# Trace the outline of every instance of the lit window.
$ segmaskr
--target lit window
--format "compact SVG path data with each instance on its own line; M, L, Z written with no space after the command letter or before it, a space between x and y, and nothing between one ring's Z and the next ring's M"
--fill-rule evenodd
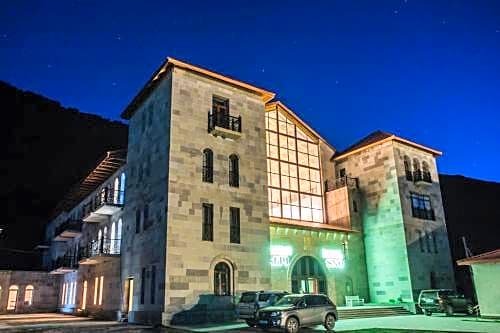
M63 283L62 289L61 304L64 304L65 302L66 287L66 283Z
M104 278L103 276L100 277L100 281L99 298L99 305L102 305L103 294L103 290L104 284L103 286Z
M24 303L29 306L31 306L33 302L33 295L34 287L31 285L27 285L25 289L25 294Z
M430 196L416 193L412 192L410 196L412 212L412 216L416 218L428 220L435 220L434 210L433 210L430 199Z
M86 309L87 293L87 282L85 279L83 286L82 304L82 309L84 310Z
M95 277L94 288L94 300L93 304L96 305L97 305L97 301L99 286L99 278L97 277Z
M308 135L282 112L272 111L266 113L267 166L268 174L268 186L269 216L298 220L318 222L323 222L323 198L319 160L319 148L318 143Z
M7 310L15 310L16 308L17 301L18 289L19 289L17 285L11 285L9 288L8 300L7 305Z

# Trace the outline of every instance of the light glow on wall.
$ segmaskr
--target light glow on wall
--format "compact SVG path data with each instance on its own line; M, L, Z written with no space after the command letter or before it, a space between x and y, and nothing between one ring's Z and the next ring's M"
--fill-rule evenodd
M345 261L344 256L341 250L337 249L329 249L323 248L321 252L322 256L322 257L325 261L325 266L329 269L341 269L345 267Z
M290 264L290 257L291 257L293 253L293 249L291 246L285 245L272 245L270 248L270 253L271 257L270 262L271 266L276 267L288 267Z

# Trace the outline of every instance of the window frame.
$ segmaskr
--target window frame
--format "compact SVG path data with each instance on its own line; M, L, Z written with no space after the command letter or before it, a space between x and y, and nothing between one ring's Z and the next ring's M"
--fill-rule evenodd
M206 183L213 183L213 151L209 148L207 148L203 150L202 157L202 181Z
M230 217L230 243L236 244L240 244L241 242L241 236L240 229L241 225L240 216L240 208L238 207L230 207L229 213Z
M232 153L229 157L229 186L238 188L239 186L239 163L239 159L238 155Z
M213 241L213 219L214 205L210 203L203 203L202 206L202 241Z
M425 220L435 220L435 215L434 211L432 207L431 197L428 195L415 192L410 192L410 202L412 217Z

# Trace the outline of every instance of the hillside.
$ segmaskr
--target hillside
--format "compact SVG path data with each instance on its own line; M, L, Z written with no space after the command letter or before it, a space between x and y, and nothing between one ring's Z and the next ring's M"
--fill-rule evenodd
M98 116L82 113L75 109L63 107L57 102L36 94L18 89L0 80L0 103L2 110L2 119L0 130L4 146L0 168L0 206L4 214L0 226L5 229L0 238L0 268L16 267L21 268L28 268L36 262L35 256L26 253L13 262L12 253L23 254L23 252L12 252L11 248L31 251L43 237L43 227L57 203L71 186L83 178L103 156L107 150L126 148L127 140L127 126L122 123L108 120Z

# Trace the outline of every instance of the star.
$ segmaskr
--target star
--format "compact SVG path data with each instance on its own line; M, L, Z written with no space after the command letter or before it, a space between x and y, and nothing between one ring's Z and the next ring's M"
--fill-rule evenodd
M117 86L117 83L116 82L112 82L111 85L113 86Z
M394 14L398 14L400 12L398 10L394 10Z
M49 68L49 69L53 67L51 64L47 64L47 68Z
M119 35L118 34L115 38L115 39L120 41L121 40L121 36Z
M261 71L263 74L265 72L265 68L262 68Z

